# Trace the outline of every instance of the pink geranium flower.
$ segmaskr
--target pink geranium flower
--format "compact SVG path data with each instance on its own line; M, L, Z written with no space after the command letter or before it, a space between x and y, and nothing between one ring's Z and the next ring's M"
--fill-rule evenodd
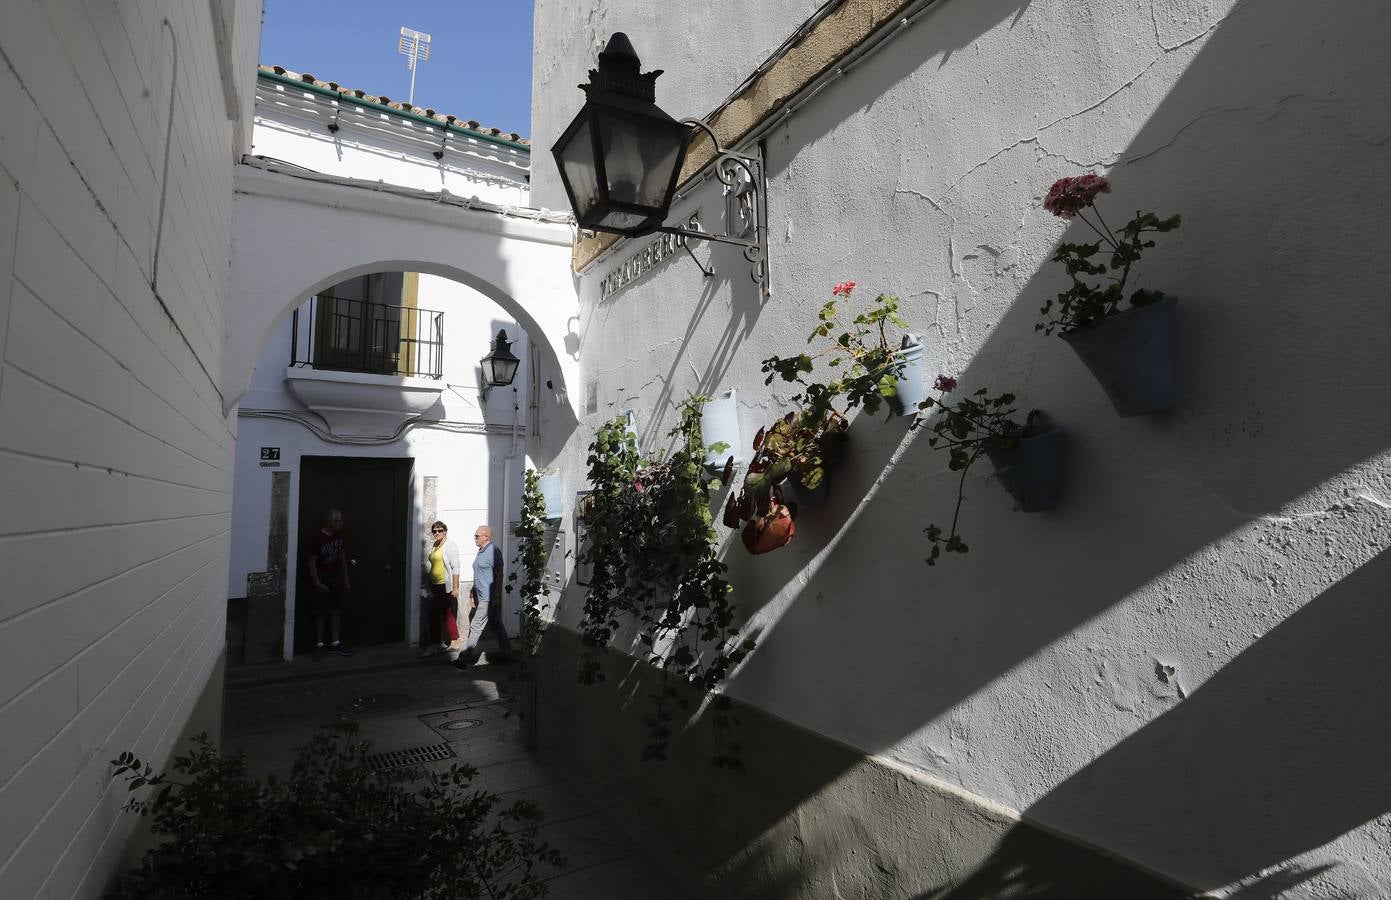
M835 285L832 291L833 295L844 297L848 297L856 286L856 282L852 281L845 281Z
M1092 206L1097 195L1111 190L1109 182L1106 178L1093 174L1060 178L1051 186L1043 202L1044 208L1055 215L1068 220L1075 218L1082 209Z
M945 393L953 390L957 387L958 381L955 377L943 375L938 375L934 384L934 389Z

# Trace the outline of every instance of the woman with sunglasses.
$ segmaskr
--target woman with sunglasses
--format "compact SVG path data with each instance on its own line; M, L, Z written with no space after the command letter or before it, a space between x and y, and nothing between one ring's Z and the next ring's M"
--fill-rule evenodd
M447 526L440 520L431 525L431 532L434 543L427 556L428 577L427 581L430 591L428 623L430 628L429 643L420 655L422 659L448 650L452 658L457 657L459 636L457 624L458 598L460 578L460 560L457 545L448 538Z

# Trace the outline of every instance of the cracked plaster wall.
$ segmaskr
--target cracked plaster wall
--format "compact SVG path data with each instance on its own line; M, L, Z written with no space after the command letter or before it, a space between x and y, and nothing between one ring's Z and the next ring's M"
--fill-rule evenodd
M898 422L855 422L851 458L827 508L807 511L789 548L758 559L729 544L730 575L763 643L728 685L732 694L800 725L955 783L1050 826L1203 888L1315 897L1383 897L1391 887L1391 783L1376 755L1391 737L1378 689L1391 672L1383 600L1391 563L1391 428L1382 412L1391 394L1383 362L1391 321L1383 302L1391 284L1377 211L1391 193L1390 81L1381 62L1391 14L1371 1L1315 10L1293 0L945 1L768 136L772 298L761 303L735 253L697 249L718 271L710 280L679 256L602 303L597 282L643 244L629 241L581 276L580 370L598 388L599 414L584 416L562 462L573 488L582 486L585 441L605 413L635 408L647 446L659 445L686 393L739 388L744 439L782 410L783 389L763 386L759 360L799 350L833 282L901 295L912 330L925 338L928 372L960 373L964 388L1010 389L1060 420L1071 433L1069 479L1062 507L1044 515L1017 514L997 485L972 477L962 529L973 551L926 569L920 528L949 517L956 475ZM1114 225L1137 207L1185 217L1145 261L1140 283L1179 295L1181 396L1170 415L1121 421L1063 342L1034 333L1037 308L1065 279L1047 260L1060 240L1087 238L1040 209L1049 182L1084 169L1109 173L1116 190L1102 201ZM807 14L807 3L762 4L759 20L731 27L704 3L671 18L633 0L600 2L537 2L534 135L546 145L580 105L576 85L610 31L627 30L648 67L664 68L657 99L676 115L714 106ZM533 196L562 205L552 171L538 164ZM561 615L578 616L578 596L567 596Z

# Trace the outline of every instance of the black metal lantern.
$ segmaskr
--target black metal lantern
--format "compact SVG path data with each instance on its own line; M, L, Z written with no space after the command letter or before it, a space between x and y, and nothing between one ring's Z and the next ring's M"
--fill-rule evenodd
M670 116L655 105L655 81L661 70L641 74L639 60L627 36L615 32L599 57L598 69L590 71L590 84L578 86L586 93L587 101L552 149L578 224L583 229L638 236L658 231L666 218L693 127Z
M507 338L505 330L499 330L490 352L480 360L484 385L488 387L508 386L513 382L519 365L519 359L510 351L511 343Z

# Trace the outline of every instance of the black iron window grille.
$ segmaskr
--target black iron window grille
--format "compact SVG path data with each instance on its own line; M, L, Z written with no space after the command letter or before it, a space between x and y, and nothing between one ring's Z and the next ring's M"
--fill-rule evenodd
M293 313L292 322L291 366L343 371L435 378L441 378L443 373L443 311L320 294Z

